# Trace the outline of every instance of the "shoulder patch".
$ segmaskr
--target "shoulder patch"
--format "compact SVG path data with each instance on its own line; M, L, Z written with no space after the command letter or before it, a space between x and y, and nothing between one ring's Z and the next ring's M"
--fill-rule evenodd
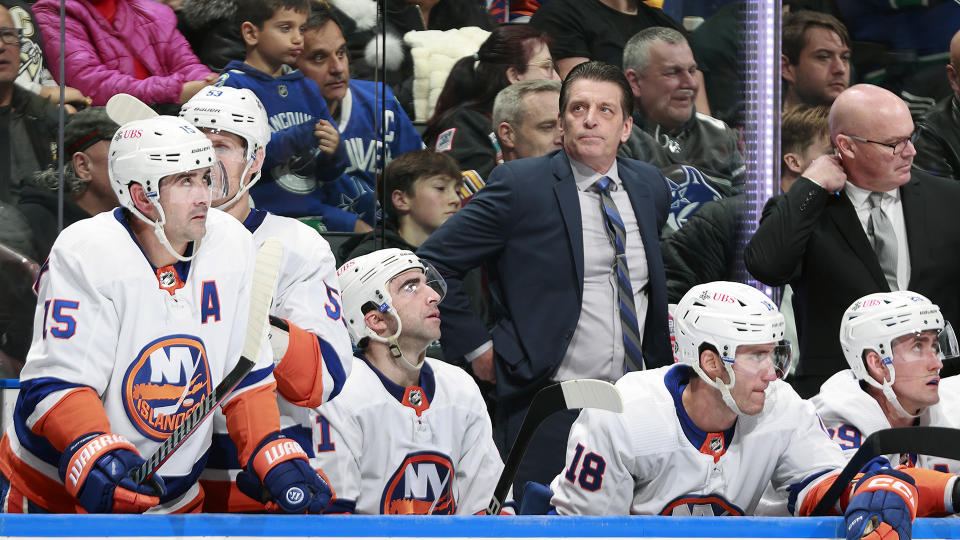
M452 148L453 139L457 128L453 127L441 133L438 137L435 146L435 151L439 153L450 151Z

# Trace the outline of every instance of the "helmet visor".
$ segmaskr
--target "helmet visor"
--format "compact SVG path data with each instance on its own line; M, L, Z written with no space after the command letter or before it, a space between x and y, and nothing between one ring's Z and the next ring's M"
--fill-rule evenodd
M935 356L941 360L953 358L960 356L957 339L953 329L948 321L942 329L931 329L903 335L893 340L891 344L896 361L905 362L927 360Z
M222 163L216 161L210 168L201 168L174 174L163 178L160 184L160 191L166 191L166 199L175 202L192 202L198 197L198 192L202 190L204 195L212 201L223 197L227 184L226 174Z
M436 291L440 297L441 302L445 296L447 289L447 285L445 280L435 268L433 265L428 262L421 260L425 267L424 272L427 285Z
M782 340L774 344L745 346L738 346L734 362L743 370L757 375L766 370L773 369L776 373L777 378L783 379L790 371L792 360L792 352L789 340Z

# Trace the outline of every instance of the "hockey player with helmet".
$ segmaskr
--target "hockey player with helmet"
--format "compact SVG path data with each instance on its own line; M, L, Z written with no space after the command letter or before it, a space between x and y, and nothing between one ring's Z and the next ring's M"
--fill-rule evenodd
M674 316L679 365L626 374L616 385L625 399L623 414L585 409L571 429L567 451L567 468L552 481L552 502L559 514L752 515L768 482L788 498L791 514L809 515L846 461L823 431L811 405L778 378L789 369L789 345L782 341L784 320L770 300L754 288L739 283L715 282L693 287L679 303ZM893 531L908 536L913 515L942 515L952 511L956 476L928 471L914 481L911 468L900 472L885 468L863 474L853 494L840 499L848 522L847 539Z
M212 204L236 218L252 233L258 246L271 236L280 239L284 248L279 277L270 313L275 325L271 330L280 413L283 433L300 444L309 457L316 455L311 436L315 413L312 408L336 396L341 390L352 365L352 345L343 322L335 260L326 241L312 229L297 220L251 208L247 191L259 179L270 134L266 113L260 101L251 90L228 87L211 87L200 92L183 106L180 115L207 135L224 166L228 183L227 195ZM227 434L225 418L219 412L214 418L213 452L202 477L202 484L207 493L203 510L214 512L263 510L263 504L239 491L231 480L237 473L237 449Z
M469 375L457 367L424 356L427 346L441 337L438 305L446 291L445 282L434 269L408 250L384 249L350 260L337 271L342 285L344 318L351 335L362 352L354 359L354 368L339 398L320 407L314 430L319 460L335 494L329 511L371 514L473 514L483 512L491 497L503 465L492 437L492 427L479 389Z
M159 469L152 484L136 485L129 474L143 463L237 363L246 331L255 248L250 234L234 219L209 207L211 199L223 197L223 170L208 139L184 120L172 117L157 117L123 124L111 142L108 161L110 180L122 206L67 227L58 237L36 283L38 298L32 347L21 375L21 387L12 424L0 442L0 502L6 512L188 512L200 509L204 493L196 481L206 461L211 438L211 422L204 422ZM264 346L253 368L222 406L242 463L253 463L249 482L263 484L283 511L322 510L331 493L292 441L280 435L269 347Z
M876 431L893 427L924 426L960 427L956 411L946 411L941 401L940 374L943 359L958 356L957 339L949 322L945 321L938 307L922 295L907 290L870 294L855 301L846 311L840 326L840 342L850 369L835 374L822 385L820 393L811 399L828 432L848 457L853 455L866 437ZM960 462L929 456L888 456L892 462L956 473L960 473Z

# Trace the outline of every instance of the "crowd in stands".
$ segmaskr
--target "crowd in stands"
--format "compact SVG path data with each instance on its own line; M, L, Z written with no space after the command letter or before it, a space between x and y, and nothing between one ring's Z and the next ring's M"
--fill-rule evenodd
M787 380L806 399L845 366L838 331L848 305L869 293L911 290L936 303L946 319L960 325L960 232L949 223L960 202L960 6L951 0L783 0L779 188L756 224L744 221L746 169L744 132L742 0L385 0L386 35L381 35L376 0L68 0L62 25L59 0L0 0L0 246L42 265L62 228L118 206L108 170L108 151L121 123L106 113L116 94L130 94L161 115L176 115L198 92L225 87L249 89L265 109L271 136L247 186L235 193L251 208L297 219L328 239L339 264L387 247L414 252L437 267L451 288L440 308L444 335L430 353L467 370L483 390L495 440L505 455L534 393L551 382L584 377L616 380L610 373L668 364L668 310L699 284L735 280L744 266L756 281L778 289L797 367ZM29 280L0 280L12 300L0 307L0 369L24 360L34 308L13 290ZM519 497L525 479L549 484L558 469L575 415L552 421L553 440L535 440L514 489ZM443 41L444 32L476 26L486 37L475 51L448 65L404 39L412 32ZM446 78L416 78L416 62L441 64ZM565 120L610 128L591 141ZM416 98L435 103L426 122L414 123ZM571 76L602 82L609 95L565 82ZM626 331L619 295L630 294L634 331ZM576 355L613 356L613 365L593 366ZM601 116L622 113L621 123Z

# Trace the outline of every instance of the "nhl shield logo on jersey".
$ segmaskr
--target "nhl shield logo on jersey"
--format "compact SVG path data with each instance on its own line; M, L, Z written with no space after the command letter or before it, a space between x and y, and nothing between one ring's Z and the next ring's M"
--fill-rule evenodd
M156 441L165 440L211 390L210 370L204 344L198 337L186 335L172 335L160 338L145 346L130 365L123 379L123 397L125 410L132 423L144 435Z
M380 505L382 514L455 515L455 504L453 490L454 471L450 458L440 453L428 452L410 453L387 482Z
M740 516L744 515L742 510L721 496L716 494L706 495L688 494L676 498L665 506L659 515L674 516Z

